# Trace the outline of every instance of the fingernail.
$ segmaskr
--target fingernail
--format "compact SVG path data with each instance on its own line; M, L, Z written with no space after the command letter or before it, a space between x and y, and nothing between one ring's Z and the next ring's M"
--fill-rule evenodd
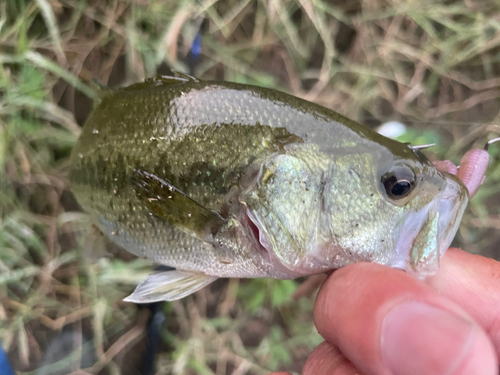
M482 359L470 352L484 347L482 340L487 340L483 333L470 322L446 311L418 302L407 302L395 307L384 319L382 324L381 347L383 362L394 375L445 375L452 374L462 365L471 366L470 357L474 362Z

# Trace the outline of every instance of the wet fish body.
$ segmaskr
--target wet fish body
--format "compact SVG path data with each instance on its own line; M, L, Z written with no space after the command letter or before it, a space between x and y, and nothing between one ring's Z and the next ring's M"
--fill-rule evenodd
M360 261L370 261L404 269L418 276L436 273L441 257L454 236L468 198L464 185L455 177L438 171L419 151L384 137L330 110L278 91L240 84L200 81L178 74L173 77L158 77L106 94L88 119L72 155L71 183L73 192L84 209L92 215L96 224L109 239L132 253L174 267L178 270L152 275L141 284L129 300L137 302L180 298L197 290L219 277L271 277L283 279L318 273Z

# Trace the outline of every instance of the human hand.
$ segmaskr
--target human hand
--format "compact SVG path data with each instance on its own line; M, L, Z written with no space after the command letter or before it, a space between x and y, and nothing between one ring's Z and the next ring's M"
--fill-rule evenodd
M316 299L314 315L315 324L319 332L325 339L311 354L303 370L303 375L380 375L493 375L499 373L498 360L500 353L500 262L456 249L449 249L443 259L439 273L424 282L416 279L401 271L375 264L361 263L349 266L334 272L324 283Z

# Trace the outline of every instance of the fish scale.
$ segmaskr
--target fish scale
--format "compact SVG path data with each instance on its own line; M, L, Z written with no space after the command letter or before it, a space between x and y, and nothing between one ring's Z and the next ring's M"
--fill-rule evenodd
M185 108L171 110L172 119L158 120L167 113L162 104L170 96L162 94L150 95L139 101L127 91L118 91L103 98L98 111L94 112L84 128L80 144L75 149L74 167L71 174L72 188L82 205L91 213L95 215L98 225L111 240L137 255L151 258L159 263L195 270L204 270L209 263L216 273L219 262L212 259L200 261L196 255L203 251L215 256L203 242L192 238L165 222L148 216L148 209L138 200L129 183L131 170L136 166L151 170L161 177L184 189L190 196L211 209L218 209L230 187L237 183L243 169L251 160L277 150L274 141L287 132L282 129L263 128L258 132L245 128L235 130L230 126L217 124L213 130L204 124L188 133L178 125L179 115L185 112ZM145 102L149 103L145 108L151 114L156 108L155 123L141 121L136 113L111 118L109 101L113 103L113 112L125 109L141 108ZM247 258L233 256L231 274L238 274L239 267L244 267L246 272L252 269L251 261ZM208 138L213 148L207 150L205 142L199 142ZM194 151L186 146L191 143L200 144ZM157 123L170 124L159 129L153 127ZM230 148L219 147L221 143L230 144ZM144 141L154 138L163 142ZM230 267L226 265L223 269L227 272ZM209 161L200 164L200 159ZM197 158L192 158L193 153L197 154ZM259 275L263 272L255 269Z
M371 261L403 269L418 276L435 273L441 257L457 229L467 198L463 185L454 176L438 172L420 151L384 137L359 124L323 107L274 90L233 83L202 81L180 74L170 77L158 77L121 89L104 93L84 127L72 155L70 177L72 190L82 207L91 214L96 224L110 240L132 253L178 269L149 276L127 300L137 302L178 299L195 291L219 277L271 277L285 279L317 273L360 261Z

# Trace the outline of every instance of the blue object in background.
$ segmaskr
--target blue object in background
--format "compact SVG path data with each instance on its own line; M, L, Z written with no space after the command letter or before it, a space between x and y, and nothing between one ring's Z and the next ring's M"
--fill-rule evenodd
M189 65L189 71L190 75L195 76L195 68L197 64L199 58L201 54L203 38L203 34L207 28L208 23L206 19L202 18L198 18L197 22L199 26L197 33L193 41L187 57L188 67Z
M7 356L0 344L0 375L14 375L14 372L13 372L8 360Z
M195 74L195 68L197 64L198 60L199 57L201 53L202 43L202 36L201 29L200 29L192 43L191 48L189 52L188 57L189 72L193 77Z
M191 54L194 60L197 60L201 52L202 41L202 37L201 32L198 32L198 33L193 41L191 48Z
M142 375L152 375L156 373L155 368L155 361L157 354L160 350L162 340L160 335L163 323L165 322L166 318L162 310L165 302L158 302L147 305L152 315L148 323L146 338L146 347L144 356L142 361L141 372Z

